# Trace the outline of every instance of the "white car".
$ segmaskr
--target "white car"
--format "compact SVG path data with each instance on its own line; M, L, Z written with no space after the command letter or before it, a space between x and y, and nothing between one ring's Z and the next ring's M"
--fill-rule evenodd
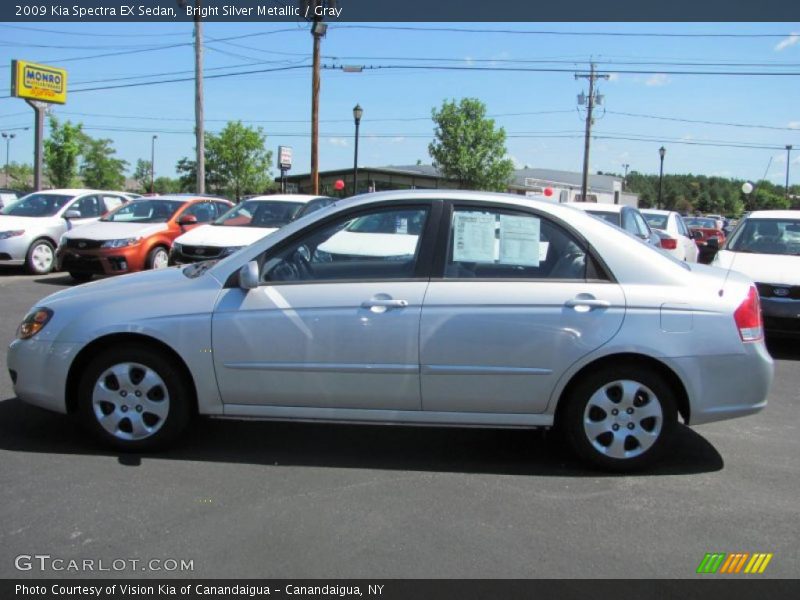
M737 227L722 249L714 257L711 265L743 273L755 281L759 292L766 330L772 335L800 337L800 210L768 210L749 213Z
M570 202L563 205L581 210L620 228L632 235L655 247L660 247L660 238L651 229L646 220L637 208L625 205L585 202Z
M653 209L641 209L641 213L647 221L651 228L662 231L670 236L661 238L661 248L667 251L679 260L690 262L697 262L699 252L694 238L679 213L673 211Z
M6 206L0 212L0 265L24 265L30 274L44 274L50 272L55 265L55 250L62 235L71 228L97 221L104 214L130 200L126 193L83 189L54 189L33 192Z
M597 219L555 203L533 202L510 195L449 190L405 191L363 195L340 201L291 223L225 259L107 279L59 292L39 301L24 318L6 359L16 394L23 400L62 413L73 413L105 443L130 451L154 449L176 439L195 413L232 418L526 428L561 426L575 452L593 464L612 470L642 468L667 450L680 418L693 425L748 415L764 408L774 366L764 342L756 288L747 277L702 265L688 265ZM348 252L333 255L330 242L346 230ZM367 231L348 231L354 222L363 224ZM390 246L384 236L398 236L400 243Z
M210 224L196 228L180 236L174 241L169 258L170 264L187 264L212 259L222 258L258 240L284 226L294 220L332 203L336 199L322 196L284 194L257 196L244 200Z

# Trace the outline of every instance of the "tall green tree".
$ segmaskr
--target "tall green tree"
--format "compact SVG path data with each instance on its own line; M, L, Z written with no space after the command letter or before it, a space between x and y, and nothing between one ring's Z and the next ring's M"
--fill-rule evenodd
M48 179L52 185L58 188L66 188L75 184L77 180L79 160L86 138L80 123L74 126L69 120L62 124L52 114L49 118L50 133L48 139L44 140L44 163Z
M3 180L5 186L21 191L31 191L33 188L33 178L34 174L32 165L23 163L11 162L5 170L5 175Z
M513 162L506 157L505 130L501 127L496 130L494 120L486 118L486 106L476 98L462 98L458 104L455 100L444 102L439 110L432 109L432 118L435 124L434 139L429 145L428 149L434 165L446 176L457 180L461 188L469 189L505 191L513 171Z
M93 139L87 137L84 144L83 158L80 170L81 177L85 186L100 189L123 189L125 182L125 173L128 163L121 159L115 157L116 152L112 145L112 139Z
M239 200L243 195L263 193L271 189L274 185L270 172L272 152L265 148L266 137L262 129L245 126L239 121L229 122L219 134L207 134L205 142L205 159L206 189L210 192ZM188 158L181 158L176 165L181 189L185 191L194 191L196 176L196 162Z
M150 191L151 175L151 162L143 159L138 159L133 173L132 178L137 182L137 192L145 193Z

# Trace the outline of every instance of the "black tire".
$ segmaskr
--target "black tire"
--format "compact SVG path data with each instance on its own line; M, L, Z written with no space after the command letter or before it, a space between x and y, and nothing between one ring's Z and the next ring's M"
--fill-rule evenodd
M173 360L162 352L143 344L129 344L118 348L104 349L91 360L85 369L78 386L78 416L82 424L102 443L117 450L137 452L161 449L175 441L185 429L194 413L191 386L183 372L173 366ZM152 379L148 377L148 383L142 379L132 387L124 383L115 390L113 383L117 376L108 374L112 367L118 368L118 372L126 371L129 378L127 383L135 382L138 370L144 369L146 374L154 373L161 380L160 384L152 385ZM101 424L99 415L110 416L109 426L116 422L115 434ZM157 406L165 413L160 418L146 406ZM109 394L113 395L116 405L103 401ZM143 437L137 437L136 423ZM130 393L122 394L125 389L131 389Z
M50 273L55 267L56 261L54 245L47 239L40 238L31 243L26 255L25 266L28 273L35 275L44 275ZM51 258L48 265L43 265L40 259L41 251L49 252Z
M146 261L146 268L149 270L156 268L155 265L157 256L162 252L166 257L166 261L163 266L168 266L169 258L169 251L165 247L161 246L156 246L149 251Z
M70 271L69 274L74 281L78 283L84 283L90 281L93 277L92 273L88 273L74 272Z
M582 378L563 400L566 404L559 414L559 423L568 443L578 456L592 465L606 470L619 472L639 470L651 465L661 457L671 442L677 425L677 407L676 394L660 373L651 367L635 365L629 366L622 365L603 368ZM649 416L660 408L660 416ZM607 411L602 408L603 403L611 409ZM596 432L603 432L595 437L590 437ZM631 382L625 386L617 382Z

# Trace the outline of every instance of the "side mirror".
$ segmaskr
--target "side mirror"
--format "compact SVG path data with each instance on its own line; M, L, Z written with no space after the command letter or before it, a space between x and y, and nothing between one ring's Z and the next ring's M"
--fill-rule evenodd
M245 290L256 289L259 285L259 269L257 261L251 261L241 267L239 271L239 287Z
M181 226L193 225L198 223L197 217L193 215L184 215L179 218L178 223Z
M68 220L73 219L79 219L81 218L81 214L78 210L74 209L69 209L71 210L67 210L64 214L63 217Z
M712 237L707 240L707 248L710 250L715 251L719 251L720 247L719 243L719 239L716 237Z

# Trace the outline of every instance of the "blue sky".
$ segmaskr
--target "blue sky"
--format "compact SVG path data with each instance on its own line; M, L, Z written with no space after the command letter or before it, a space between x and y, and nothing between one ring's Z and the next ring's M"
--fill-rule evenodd
M596 117L595 134L655 138L647 141L597 139L592 142L591 170L621 172L623 162L639 172L658 172L658 146L666 146L665 173L692 173L752 179L761 179L772 156L767 178L782 184L786 166L785 151L681 144L675 140L709 143L726 142L794 147L792 183L800 181L800 77L740 77L669 75L660 71L695 69L700 67L620 65L619 61L764 63L744 70L800 72L800 34L800 24L623 24L461 23L451 27L578 32L573 36L408 31L352 28L332 23L322 46L323 64L401 65L395 58L454 59L446 64L461 66L538 66L564 68L567 72L498 72L374 69L360 73L322 72L320 160L321 169L351 167L353 159L352 107L359 102L364 109L359 164L369 166L430 163L427 148L432 136L431 108L450 98L478 97L509 135L508 152L518 165L580 171L582 159L582 116L576 109L576 97L587 85L574 79L573 71L586 69L589 59L604 61L600 68L615 75L599 85L606 101ZM0 25L0 81L7 82L10 60L16 57L68 68L71 88L102 86L81 82L192 70L192 26L184 23L29 23ZM133 165L137 158L149 158L151 134L157 133L156 175L173 175L178 158L193 155L193 83L189 81L161 85L74 93L54 112L62 119L82 122L91 136L112 138L119 155ZM229 119L262 125L272 151L280 144L294 147L294 174L310 170L310 73L309 69L206 80L206 129L215 132ZM256 23L205 23L207 74L295 65L310 64L311 38L306 24ZM19 99L3 97L0 101L0 132L33 124L32 111ZM589 32L773 34L777 37L733 38L597 37ZM32 161L33 134L31 129L17 132L11 148L12 161ZM768 126L776 129L697 124L622 115L618 113ZM186 46L86 60L65 59L183 42ZM615 69L646 69L656 74L618 74ZM211 39L268 33L222 43ZM552 64L503 62L523 60L559 60ZM441 27L447 24L419 23L413 27ZM34 27L58 32L30 31L19 27ZM0 86L0 96L8 96L8 85ZM189 72L157 79L191 76Z

